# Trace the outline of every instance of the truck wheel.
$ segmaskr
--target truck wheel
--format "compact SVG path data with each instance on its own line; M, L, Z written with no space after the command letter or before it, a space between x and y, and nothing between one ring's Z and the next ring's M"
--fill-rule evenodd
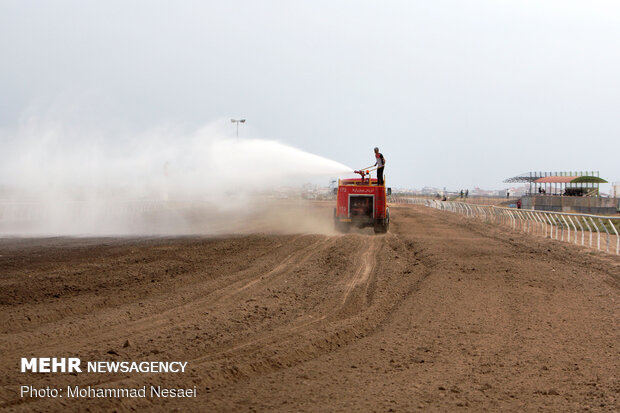
M389 220L390 222L389 215L389 210L386 210L386 218L383 220L374 224L374 230L375 234L383 233L387 233L389 229Z

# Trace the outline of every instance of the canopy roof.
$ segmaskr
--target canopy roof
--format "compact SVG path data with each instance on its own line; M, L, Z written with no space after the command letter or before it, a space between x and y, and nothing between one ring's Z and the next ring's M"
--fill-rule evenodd
M571 181L571 183L608 183L608 181L596 176L580 176L575 179L575 180Z
M593 171L577 172L574 171L570 172L526 172L504 180L505 183L529 183L530 185L534 183L598 183L607 183L607 181L598 177L598 171Z
M508 183L524 183L536 181L537 177L531 173L524 173L513 177L509 178L503 181L503 182Z
M534 183L607 183L607 181L601 178L594 176L547 176L535 180Z

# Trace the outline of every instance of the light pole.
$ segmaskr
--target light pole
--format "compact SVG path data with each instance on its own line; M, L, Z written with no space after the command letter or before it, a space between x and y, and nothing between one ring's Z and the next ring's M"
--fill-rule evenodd
M231 119L232 124L233 123L236 123L236 136L238 140L239 124L240 123L245 123L246 119L238 119L240 120L235 119Z

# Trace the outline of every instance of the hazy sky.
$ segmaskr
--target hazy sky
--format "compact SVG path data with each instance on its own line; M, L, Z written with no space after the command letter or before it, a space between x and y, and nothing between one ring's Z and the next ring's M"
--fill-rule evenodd
M366 1L0 1L0 130L11 131L27 114L76 112L94 128L118 125L138 132L167 123L189 131L223 118L247 117L240 135L274 139L357 168L374 162L372 147L379 146L387 160L386 174L392 186L416 187L429 186L503 188L502 179L530 170L600 170L603 178L620 181L620 2L614 0L562 1L486 0Z

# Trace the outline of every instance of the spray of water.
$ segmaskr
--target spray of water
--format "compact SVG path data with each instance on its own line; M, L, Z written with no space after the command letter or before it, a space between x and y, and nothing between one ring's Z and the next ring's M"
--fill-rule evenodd
M224 133L224 122L216 122L191 133L181 133L170 126L141 133L115 134L82 126L78 127L54 120L42 121L35 117L24 121L17 130L0 134L0 151L2 158L0 169L0 235L143 235L166 234L206 234L265 230L266 221L287 221L291 224L298 223L302 232L316 225L303 222L290 213L300 205L290 205L284 213L275 211L269 194L278 188L295 186L317 176L340 176L351 172L351 168L329 159L274 141L259 139L237 139Z

